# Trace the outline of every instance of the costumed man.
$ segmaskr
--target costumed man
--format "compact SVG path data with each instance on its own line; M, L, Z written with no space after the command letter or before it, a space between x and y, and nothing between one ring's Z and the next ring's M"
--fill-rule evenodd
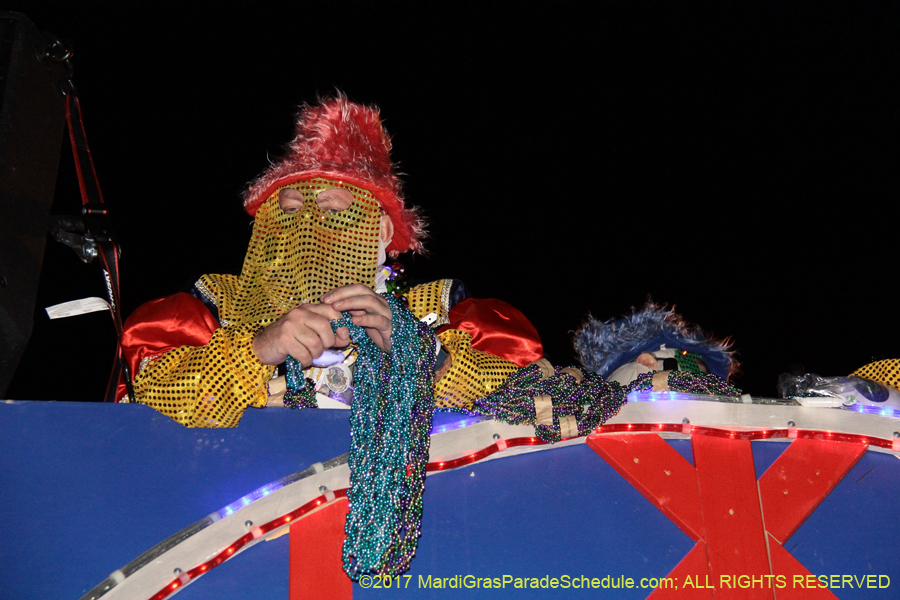
M727 389L732 396L734 388L721 386L738 370L738 365L729 340L718 340L695 325L688 322L672 309L649 302L645 306L619 319L602 321L589 317L576 334L574 344L580 361L584 368L620 385L627 386L642 376L651 378L651 391L664 391L678 387L680 391L690 391L676 382L688 374L688 387L699 393L710 393ZM716 378L702 377L711 374L717 376L718 383Z
M393 272L385 260L406 251L421 252L424 225L418 209L406 206L390 155L390 141L376 109L355 104L342 95L301 110L294 137L284 157L266 170L244 193L244 206L255 222L241 274L235 275L204 275L185 291L140 306L127 321L121 345L132 374L135 400L150 406L188 427L235 427L247 407L281 405L285 387L283 377L275 377L276 367L290 357L300 362L319 393L340 402L350 403L355 351L345 326L334 331L331 324L346 312L383 352L392 349L391 308L383 296ZM454 280L441 280L411 288L404 296L412 313L436 329L440 348L435 376L436 406L469 409L475 399L494 392L512 372L542 357L542 345L535 329L519 311L501 301L466 299L462 285ZM124 385L120 385L119 398L127 401Z

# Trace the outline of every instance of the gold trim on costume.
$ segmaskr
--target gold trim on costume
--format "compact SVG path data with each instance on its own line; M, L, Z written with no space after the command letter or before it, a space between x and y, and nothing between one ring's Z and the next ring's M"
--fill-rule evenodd
M217 300L216 296L212 294L212 293L203 281L202 277L196 281L194 285L196 289L214 305L218 307Z
M437 326L443 325L449 323L450 295L453 283L453 279L445 279L443 282L441 294L441 313L436 325Z

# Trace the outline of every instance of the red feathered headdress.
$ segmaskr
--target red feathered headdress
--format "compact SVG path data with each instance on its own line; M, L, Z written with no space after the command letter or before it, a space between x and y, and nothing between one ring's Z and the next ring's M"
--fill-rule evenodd
M250 185L244 194L244 207L252 217L261 205L278 187L319 177L346 182L369 191L376 197L394 224L394 236L386 251L393 254L411 250L421 253L424 224L417 209L405 205L401 190L401 182L394 172L394 166L390 159L390 139L382 124L377 108L364 106L351 102L341 93L336 98L321 101L318 106L305 105L299 113L294 140L289 145L287 155L268 169Z

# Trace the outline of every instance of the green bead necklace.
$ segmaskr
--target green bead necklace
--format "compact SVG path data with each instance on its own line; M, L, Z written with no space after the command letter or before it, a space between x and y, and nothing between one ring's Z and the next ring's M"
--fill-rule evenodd
M433 387L436 342L433 332L422 323L393 295L383 294L392 309L392 341L390 353L385 353L371 340L362 327L353 324L348 313L332 323L333 328L348 327L351 340L358 347L354 399L350 412L351 446L349 454L350 482L348 493L350 509L345 526L346 537L343 549L343 567L352 580L358 580L363 574L389 576L397 575L408 569L421 533L422 498L430 440L429 435L434 410ZM285 404L298 407L315 405L315 392L310 382L304 380L300 363L290 357L287 364Z

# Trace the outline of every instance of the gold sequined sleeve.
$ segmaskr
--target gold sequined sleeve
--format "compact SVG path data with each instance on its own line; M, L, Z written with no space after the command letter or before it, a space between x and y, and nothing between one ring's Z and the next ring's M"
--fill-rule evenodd
M472 339L470 334L456 329L447 329L437 336L450 361L450 367L435 384L435 402L439 408L471 408L475 400L494 391L504 383L509 376L520 367L505 359L471 348Z
M476 399L493 392L503 384L509 376L520 367L514 362L487 352L473 348L473 336L462 329L448 328L437 335L444 351L448 356L449 368L437 370L440 377L435 384L435 402L439 408L470 408ZM434 312L437 325L452 323L450 316L450 298L453 280L445 279L417 286L411 289L407 296L411 310L419 319ZM523 365L542 357L542 348L536 331L523 315L508 305L493 303L492 307L505 311L507 318L502 318L498 321L507 327L511 322L519 325L508 338L522 337L530 340L526 345L532 352L515 356ZM497 322L487 322L488 326L498 326Z
M273 375L274 367L261 364L252 349L252 339L261 326L244 325L237 327L220 327L214 331L208 343L203 346L181 346L149 360L134 379L136 401L146 404L187 427L235 427L248 406L265 406L267 398L267 383Z
M267 398L266 385L275 368L260 364L252 349L252 337L263 326L254 322L232 326L220 322L201 300L188 293L179 293L142 304L126 321L121 342L123 354L132 373L136 401L146 404L188 427L234 427L247 406L264 406Z
M449 323L450 299L451 291L455 281L451 279L443 279L417 285L411 288L405 295L409 304L410 311L420 320L433 312L435 318L434 327Z
M900 389L900 359L884 359L868 364L851 373L851 376L856 376L878 382L896 389Z

